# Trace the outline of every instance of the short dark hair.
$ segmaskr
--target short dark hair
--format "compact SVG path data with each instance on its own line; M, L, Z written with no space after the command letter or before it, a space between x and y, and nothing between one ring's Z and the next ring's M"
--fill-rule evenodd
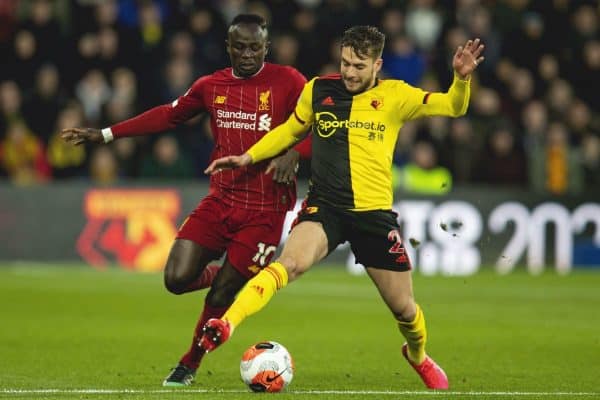
M234 26L241 24L254 24L258 25L262 29L267 29L267 25L266 21L262 16L255 14L238 14L232 21L229 28L231 29Z
M355 26L346 30L341 40L341 47L351 47L359 57L370 57L374 59L380 58L382 54L385 42L385 35L376 28L377 27L362 25L364 26Z

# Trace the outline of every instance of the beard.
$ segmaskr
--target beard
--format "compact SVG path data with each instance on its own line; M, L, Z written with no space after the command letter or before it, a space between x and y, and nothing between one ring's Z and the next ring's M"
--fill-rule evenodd
M355 81L357 80L352 81L348 80L343 76L342 76L345 87L347 91L353 94L356 94L361 93L369 89L372 84L374 80L372 79L367 79L363 81Z

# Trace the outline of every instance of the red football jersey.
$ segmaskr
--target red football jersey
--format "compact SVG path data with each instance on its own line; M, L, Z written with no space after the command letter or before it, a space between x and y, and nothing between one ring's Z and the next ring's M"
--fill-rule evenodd
M210 120L215 144L210 160L224 156L242 154L269 131L285 121L294 110L298 98L306 82L304 76L292 67L265 63L258 73L248 78L239 78L234 76L232 68L224 69L198 79L185 94L169 105L159 106L131 119L117 124L111 127L114 137L130 136L163 131L187 120L202 112L208 112L211 116ZM210 194L218 197L231 206L262 211L282 211L292 209L295 203L296 191L295 185L278 184L265 174L269 161L267 160L244 168L224 171L210 177Z

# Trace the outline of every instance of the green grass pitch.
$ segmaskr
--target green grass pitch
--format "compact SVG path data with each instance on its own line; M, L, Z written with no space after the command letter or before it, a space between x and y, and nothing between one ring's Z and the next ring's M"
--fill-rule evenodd
M563 278L550 271L536 278L521 272L502 277L487 271L467 278L425 277L415 274L415 294L425 312L429 334L428 351L449 374L451 391L443 394L427 391L399 353L403 341L391 317L367 276L349 276L341 266L320 265L279 293L263 311L244 322L226 345L206 357L193 386L184 390L162 389L162 380L186 348L203 303L204 291L175 297L162 288L162 275L129 273L115 268L102 272L79 266L34 266L25 263L0 265L0 399L254 399L265 396L287 399L411 399L428 398L451 399L545 399L600 398L600 273L580 270ZM246 347L260 340L278 340L290 350L296 365L295 379L285 393L273 395L249 393L239 378L239 360Z

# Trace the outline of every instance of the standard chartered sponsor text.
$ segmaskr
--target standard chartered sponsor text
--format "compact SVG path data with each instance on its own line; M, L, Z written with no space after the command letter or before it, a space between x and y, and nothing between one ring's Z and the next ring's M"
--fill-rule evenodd
M223 110L219 109L217 112L217 116L216 123L218 128L237 129L251 130L255 130L256 126L257 113L248 113L241 111L236 112Z

